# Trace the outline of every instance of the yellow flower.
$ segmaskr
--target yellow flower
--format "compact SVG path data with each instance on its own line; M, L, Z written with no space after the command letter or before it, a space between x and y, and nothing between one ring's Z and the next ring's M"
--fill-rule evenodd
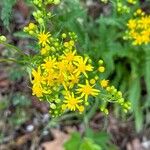
M29 23L28 29L30 30L34 30L38 27L33 23Z
M71 74L69 77L69 87L71 88L76 84L79 82L79 75L75 74Z
M105 67L101 66L98 68L99 73L100 71L102 74L105 70Z
M136 21L137 20L132 19L131 18L127 24L128 28L133 29L135 28L137 24Z
M82 73L87 77L89 76L87 75L86 71L93 71L93 67L89 64L86 64L88 60L87 56L85 59L85 60L81 57L79 58L78 58L77 62L74 62L74 63L77 67L77 69L73 72L75 73L79 74L78 75Z
M65 72L67 68L67 62L64 60L57 62L57 68L59 71L60 72Z
M71 63L70 62L67 66L67 71L72 74L76 68L76 66L75 66Z
M45 63L41 65L43 69L45 69L47 72L54 68L55 68L56 64L56 58L48 57L45 59L44 60Z
M150 27L149 29L150 23L150 15L146 15L141 9L138 9L135 14L136 14L136 17L134 19L130 19L127 24L128 28L127 32L126 30L127 37L126 35L127 39L131 39L133 40L132 44L135 45L148 44L150 41Z
M33 77L32 84L41 84L43 82L43 78L41 74L41 68L39 66L37 71L34 69L32 69L32 73Z
M82 113L84 110L85 109L84 106L80 105L82 106L78 106L80 107L78 108L80 113Z
M32 90L32 94L37 96L38 97L42 97L43 89L41 85L42 84L33 84Z
M41 49L41 54L44 55L50 51L50 46L47 45Z
M90 85L88 80L86 80L86 85L78 84L78 87L81 87L76 90L78 92L76 93L81 93L81 97L84 97L85 95L85 100L87 101L89 95L93 96L97 96L98 95L100 91L97 89L92 88L95 86L93 84L92 86Z
M66 80L67 82L67 77L64 73L60 72L56 77L56 82L60 85L64 85L62 86L66 89L64 90L67 90L67 84Z
M96 83L95 79L91 79L90 82L91 84L95 84Z
M100 81L101 87L106 88L108 86L109 80L106 80L104 79Z
M63 59L65 60L69 63L75 60L77 56L75 56L76 52L77 51L73 51L65 52L64 50L64 54Z
M54 85L56 77L55 78L55 74L54 70L50 70L47 74L47 77L46 75L45 79L47 83L47 85L52 86Z
M70 93L65 96L65 100L64 103L65 103L67 108L72 111L74 111L80 108L81 111L81 109L79 105L82 101L79 97L76 97L75 99L73 91L70 95Z
M50 33L49 32L45 33L46 32L42 32L38 34L38 38L39 42L40 45L44 46L50 43L49 39L50 35Z

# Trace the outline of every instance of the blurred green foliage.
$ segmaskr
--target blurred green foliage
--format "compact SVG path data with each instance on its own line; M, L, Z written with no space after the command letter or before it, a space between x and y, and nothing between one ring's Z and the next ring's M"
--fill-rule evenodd
M3 21L3 25L9 30L9 23L11 16L12 12L12 8L16 3L18 1L14 0L1 0L0 4L2 5L1 14L1 20Z
M117 150L117 149L114 145L110 143L110 137L107 133L103 132L95 132L91 129L87 128L89 129L86 129L85 134L82 138L81 135L77 132L73 132L71 136L70 140L69 140L64 144L65 150L109 150L107 149L112 150Z
M12 127L16 126L15 127L19 126L29 119L29 115L30 116L26 110L28 108L31 106L31 101L27 96L22 94L23 93L18 92L11 95L11 94L2 98L0 101L0 114L2 117L1 116L0 121L7 123L5 122L8 122ZM5 114L6 116L6 111L11 112L12 110L13 114L12 112L6 119L5 116L6 118ZM2 130L1 128L0 130Z

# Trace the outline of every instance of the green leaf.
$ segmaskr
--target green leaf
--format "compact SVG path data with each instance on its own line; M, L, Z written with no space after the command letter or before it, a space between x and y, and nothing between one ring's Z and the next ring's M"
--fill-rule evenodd
M26 38L32 38L30 35L22 31L17 31L19 32L15 32L13 35L14 37L23 38L23 39Z
M107 149L108 144L110 139L110 135L109 137L108 134L105 132L95 132L91 129L89 127L86 131L86 137L93 139L94 142L99 145L104 149Z
M135 123L136 131L139 132L140 132L141 128L142 130L143 122L143 117L142 110L140 106L140 96L141 90L140 83L140 79L137 74L133 74L132 79L130 82L129 96L129 100L130 99L134 114L135 118Z
M144 52L146 52L146 56L144 57L146 57L145 66L145 70L144 73L145 71L144 77L145 75L145 80L147 92L147 105L150 106L150 50L148 49Z
M12 11L12 9L16 2L16 0L2 0L2 5L1 16L1 20L2 20L5 27L9 30L9 22L11 17Z
M76 132L72 133L70 140L69 140L64 144L65 150L79 150L81 143L82 140L81 137L80 133Z
M88 138L84 138L79 150L102 150L102 149L99 145L95 144L95 143L92 139Z

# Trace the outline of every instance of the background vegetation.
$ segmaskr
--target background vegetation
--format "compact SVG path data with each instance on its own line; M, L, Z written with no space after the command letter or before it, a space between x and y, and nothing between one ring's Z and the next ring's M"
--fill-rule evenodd
M62 0L62 3L57 7L50 6L56 16L51 18L51 29L53 33L59 34L63 31L72 31L76 33L78 37L78 45L79 53L88 55L96 62L100 59L104 60L107 70L103 77L109 78L113 85L123 92L125 98L131 101L132 109L130 113L126 114L122 114L120 108L109 106L111 113L107 118L95 109L92 109L92 116L90 113L90 129L88 128L81 143L81 135L83 135L76 132L72 134L71 138L65 145L66 150L74 150L69 147L81 150L99 150L104 149L108 150L115 149L127 149L128 141L132 146L132 139L138 138L142 144L143 140L143 137L149 138L149 133L145 134L145 131L149 131L150 119L150 45L133 46L131 41L125 41L123 37L127 28L126 24L129 19L133 17L133 11L140 7L147 13L149 13L150 5L150 1L140 1L138 5L133 6L130 14L119 14L115 8L115 1L105 4L97 0L93 1L79 0ZM42 142L53 140L53 135L50 131L51 127L62 128L63 132L68 126L75 126L80 133L82 133L82 119L75 116L69 116L69 118L62 118L62 120L51 120L49 115L47 105L36 101L35 97L31 97L30 85L28 80L28 76L23 67L14 63L0 63L0 115L2 116L0 119L0 144L6 148L10 148L12 144L15 147L22 147L25 149L31 148L32 142L36 149ZM26 53L37 53L32 47L24 46L31 40L29 36L22 32L21 28L26 25L29 21L34 19L31 17L32 7L30 1L2 0L0 3L1 10L0 14L2 22L0 24L1 27L0 32L8 37L11 42L24 49ZM6 58L10 56L19 58L14 51L12 51L1 46L0 49L0 56ZM34 137L40 134L41 138L36 141L34 141L29 138L23 138L23 142L18 142L18 138L23 137L29 134ZM93 131L99 129L104 131L97 134ZM120 137L126 139L125 143L119 139ZM35 128L31 131L28 131L31 126ZM95 139L100 139L103 141L99 143L100 140L95 141ZM126 122L125 126L123 128L124 122ZM49 118L45 118L47 114ZM95 127L95 123L99 127ZM113 129L115 125L117 129ZM129 135L125 135L127 131ZM10 144L10 140L14 142ZM117 123L119 119L119 125Z

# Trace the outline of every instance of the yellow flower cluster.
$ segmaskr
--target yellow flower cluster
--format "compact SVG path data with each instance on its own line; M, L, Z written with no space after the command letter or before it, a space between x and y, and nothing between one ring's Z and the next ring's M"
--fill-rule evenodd
M42 32L37 35L38 42L41 47L41 53L43 56L43 62L39 65L37 70L33 69L32 72L33 78L32 82L33 86L32 88L33 92L33 95L37 95L35 96L46 99L50 104L51 110L57 109L54 112L56 116L59 111L59 113L67 109L73 111L77 110L80 112L84 111L84 106L87 101L89 96L97 96L101 90L95 88L95 83L91 84L89 80L88 72L93 72L94 68L90 62L89 64L89 58L85 57L85 58L77 54L75 47L75 41L72 36L68 41L63 40L63 42L57 39L53 38L49 33ZM60 98L63 99L65 100L60 100ZM61 36L64 37L64 34Z
M123 107L123 111L126 112L131 108L131 103L127 101L126 103L125 100L122 96L122 92L121 91L117 91L117 89L113 86L107 86L106 89L109 94L105 96L107 97L106 98L110 100L111 101L115 102L115 101Z
M107 108L107 106L106 108L108 102L115 102L120 105L122 106L124 112L127 112L130 108L131 110L131 103L127 101L126 103L125 100L122 95L121 91L117 91L117 90L114 86L110 86L109 84L109 80L106 80L104 79L100 81L101 87L104 89L100 89L104 91L102 92L106 94L102 97L103 100L100 106L100 110L106 114L110 113L109 112Z
M128 30L126 32L126 36L123 38L128 39L129 39L133 40L132 44L135 45L147 44L150 43L150 15L146 15L141 9L138 9L135 13L135 18L129 20L127 24Z
M102 59L98 63L98 68L94 68L91 60L88 56L83 57L77 54L76 46L75 44L77 37L75 33L70 32L67 34L63 33L59 39L52 36L49 32L41 31L34 23L30 23L24 30L35 38L37 39L40 50L40 55L42 58L39 63L38 63L33 67L37 69L32 69L32 74L33 78L32 83L32 88L33 94L40 98L41 100L45 100L49 102L50 106L50 111L53 116L60 115L67 110L72 111L79 111L81 114L89 103L89 97L93 97L100 96L101 92L105 91L107 96L107 92L110 93L106 89L108 85L108 80L102 79L100 78L100 74L104 72L105 68Z
M41 25L39 26L43 26L44 28L44 23L45 25L48 21L49 23L49 21L52 16L50 11L47 11L48 4L49 5L58 5L60 2L60 0L31 0L31 4L32 2L34 6L35 4L35 8L37 8L37 10L33 12L34 19Z
M33 23L28 23L30 24L26 27L24 27L24 32L28 32L30 35L34 35L37 30L37 25L36 25Z
M108 80L101 78L101 74L105 72L103 60L99 60L97 68L91 63L93 63L89 57L87 56L84 57L78 54L76 47L77 35L72 32L67 33L62 33L62 35L56 37L52 35L52 33L46 31L47 24L46 23L46 18L48 22L51 15L51 13L46 11L46 6L49 4L58 4L60 0L33 0L38 10L32 13L33 15L37 23L38 24L31 23L23 29L24 31L31 35L37 42L37 46L40 50L40 53L36 55L37 59L33 60L32 65L32 87L32 91L33 95L37 96L40 100L47 101L50 105L50 113L54 116L62 115L65 111L77 111L81 114L85 109L85 107L89 105L90 99L94 99L94 97L98 97L100 99L104 98L105 102L112 100L117 102L120 104L118 100L119 99L116 95L115 100L114 99L114 94L111 90L107 90L109 82ZM105 113L108 114L107 105L103 105L103 109L99 108ZM123 100L123 110L125 103ZM116 93L118 91L115 89ZM101 104L101 102L98 103Z

